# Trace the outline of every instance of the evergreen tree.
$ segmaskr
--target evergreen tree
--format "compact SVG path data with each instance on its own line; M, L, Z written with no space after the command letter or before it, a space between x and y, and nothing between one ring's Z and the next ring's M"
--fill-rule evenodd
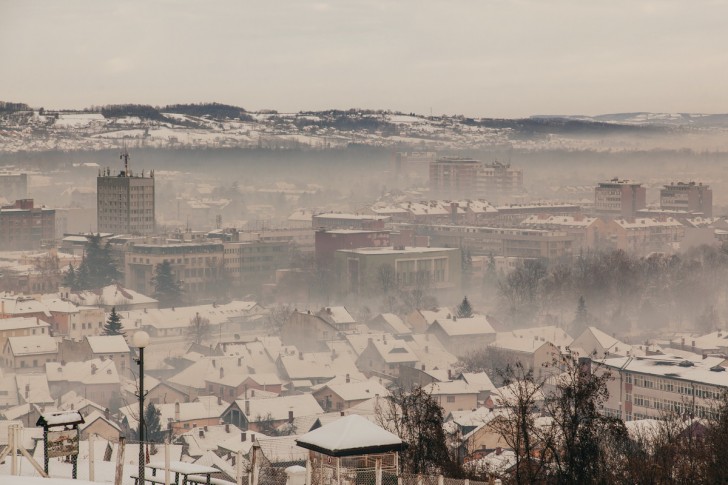
M570 331L573 335L578 335L582 333L588 327L589 323L589 317L584 296L583 295L579 297L578 304L575 316L571 326Z
M120 315L115 311L115 307L112 307L111 313L110 313L106 323L103 328L103 333L101 334L107 336L120 335L124 335L122 328L121 319Z
M68 269L64 276L63 281L63 286L70 288L73 292L78 290L78 282L77 273L72 263L69 263Z
M469 318L473 316L473 310L466 296L465 297L457 308L457 318Z
M155 407L153 403L149 403L144 414L144 420L145 428L144 439L146 442L159 443L164 443L165 434L161 426L161 412ZM139 433L137 428L137 440L139 437Z
M100 234L88 236L88 243L84 257L76 275L77 289L97 289L111 284L120 279L120 274L112 257L109 243L102 247Z
M179 303L182 295L182 288L180 283L172 272L171 264L167 261L155 266L155 273L152 279L152 283L154 286L154 296L159 302L162 307L167 307L175 305Z

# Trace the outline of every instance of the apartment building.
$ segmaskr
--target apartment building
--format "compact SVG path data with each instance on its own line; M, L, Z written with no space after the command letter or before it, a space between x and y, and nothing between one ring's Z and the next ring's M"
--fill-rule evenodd
M599 183L595 190L595 213L600 216L613 217L634 218L637 211L646 208L646 190L640 183L628 180L622 180L615 178L609 181Z

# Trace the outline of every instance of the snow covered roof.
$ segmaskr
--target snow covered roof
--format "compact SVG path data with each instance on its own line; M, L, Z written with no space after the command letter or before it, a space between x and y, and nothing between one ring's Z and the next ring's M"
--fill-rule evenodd
M158 304L157 300L132 290L122 287L121 285L113 284L96 290L92 290L69 293L68 299L76 304L90 306L121 306L133 304Z
M59 412L42 413L36 424L38 426L50 426L48 427L76 424L81 424L85 422L83 416L77 411L63 411Z
M724 387L728 387L728 372L713 371L712 369L725 368L726 360L722 357L708 357L704 359L687 361L685 359L677 358L667 355L656 355L658 356L632 357L622 357L606 359L603 362L606 366L623 371L645 374L685 381ZM688 362L693 365L678 365L682 362Z
M397 436L380 427L363 417L353 414L342 418L319 428L299 437L295 442L301 447L322 453L326 455L338 457L401 451L405 446L404 442Z
M112 336L87 336L86 338L93 353L98 354L129 353L130 351L129 347L123 335L114 335Z
M9 315L19 316L25 314L42 314L50 318L51 315L46 306L41 302L30 297L4 294L4 295L0 297L0 312Z
M412 329L406 325L403 321L398 315L391 313L383 313L376 317L381 319L393 330L395 334L400 335L412 334Z
M495 334L495 331L485 315L479 315L475 314L468 318L446 319L442 320L438 319L433 324L438 324L448 336L461 336L474 335Z
M46 373L49 383L61 382L65 381L70 382L77 382L85 385L106 384L120 384L120 379L115 364L112 360L91 359L86 361L65 363L51 362L46 362Z
M31 335L33 336L9 337L7 340L7 344L10 348L14 356L54 353L58 352L58 341L54 338L47 335Z
M345 401L356 401L369 399L378 395L382 397L389 395L389 391L376 381L371 380L363 382L351 382L328 383L323 386L322 390L327 388Z
M41 328L51 326L46 322L41 320L36 317L13 317L15 318L0 319L0 332L8 330L15 330L31 328Z
M434 382L422 388L431 395L454 395L477 394L481 391L477 387L470 384L463 380L453 380L455 381Z
M17 374L15 378L18 392L24 402L35 404L51 404L55 403L55 399L51 395L47 377L43 374Z
M270 414L271 419L275 421L283 420L289 418L289 411L293 411L296 416L316 415L323 414L323 410L312 394L300 394L281 397L265 398L242 400L236 400L235 403L243 413L244 412L249 420L254 422L260 418L265 418Z
M325 307L317 314L322 317L331 323L335 325L352 324L357 322L351 315L347 309L343 306L334 306L332 307Z

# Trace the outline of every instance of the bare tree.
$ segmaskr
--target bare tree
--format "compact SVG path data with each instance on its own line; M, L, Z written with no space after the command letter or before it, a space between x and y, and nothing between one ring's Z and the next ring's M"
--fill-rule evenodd
M201 316L198 312L190 321L190 325L187 327L186 332L187 337L194 343L200 344L211 336L212 331L209 319Z

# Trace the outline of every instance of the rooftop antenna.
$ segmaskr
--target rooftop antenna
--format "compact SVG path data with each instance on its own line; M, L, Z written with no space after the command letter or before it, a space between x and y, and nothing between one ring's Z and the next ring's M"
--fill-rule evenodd
M126 147L126 144L124 144L123 151L121 152L120 159L124 159L124 174L128 176L128 164L129 156L128 151Z

